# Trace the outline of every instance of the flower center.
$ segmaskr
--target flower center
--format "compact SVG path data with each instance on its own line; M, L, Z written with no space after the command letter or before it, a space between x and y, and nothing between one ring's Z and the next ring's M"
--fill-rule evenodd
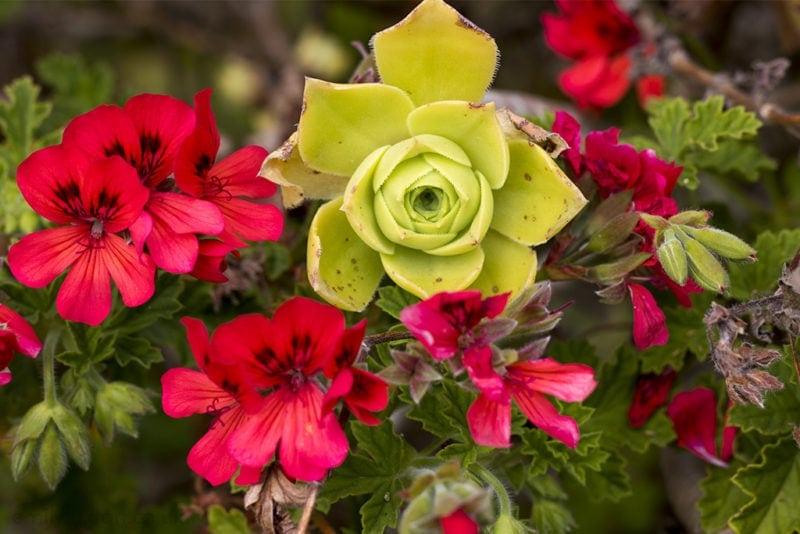
M410 192L411 200L411 204L415 213L419 214L424 219L430 221L437 219L443 202L443 193L442 189L434 187L419 187L414 189Z

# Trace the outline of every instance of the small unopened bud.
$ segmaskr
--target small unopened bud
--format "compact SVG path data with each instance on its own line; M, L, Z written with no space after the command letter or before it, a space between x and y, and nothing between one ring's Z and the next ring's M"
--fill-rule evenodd
M689 261L689 269L694 280L702 287L708 290L716 292L723 293L728 285L728 274L724 267L716 257L702 244L698 241L685 235L686 239L681 239L687 256Z
M686 210L675 215L669 218L670 224L687 225L693 227L701 227L706 225L711 216L711 212L704 210Z
M663 232L664 240L657 248L656 255L661 265L668 276L679 285L684 285L688 276L688 263L686 253L683 245L672 229L668 229Z
M682 229L688 234L712 251L727 259L736 260L755 259L756 251L749 245L735 235L713 227L693 228L685 225Z

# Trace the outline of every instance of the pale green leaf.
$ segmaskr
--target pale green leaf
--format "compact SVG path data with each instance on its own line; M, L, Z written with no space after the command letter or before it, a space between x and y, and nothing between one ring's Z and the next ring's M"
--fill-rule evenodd
M722 95L708 98L704 101L696 102L693 107L693 116L685 125L683 134L685 140L689 143L697 145L703 150L714 151L719 148L718 141L722 138L730 138L739 139L755 135L761 123L752 112L747 111L743 106L736 106L723 111L725 99Z
M533 505L532 519L538 533L543 534L558 534L572 531L577 525L568 507L557 501L541 499L536 501Z
M379 74L384 83L399 87L408 93L417 106L440 100L459 100L477 102L482 99L494 75L498 56L497 46L491 36L470 22L442 0L424 0L404 19L397 24L374 35L372 42Z
M669 160L676 159L688 142L683 132L684 127L691 115L687 101L681 98L663 98L661 99L651 99L648 103L647 107L650 117L648 121L662 149L658 154Z
M52 106L48 103L37 102L41 89L33 83L30 77L26 76L14 80L4 88L4 98L0 98L0 131L3 135L8 152L3 151L6 155L8 168L16 168L22 160L30 154L35 147L35 131L50 113Z
M226 510L220 505L215 504L210 506L207 513L208 521L208 529L210 534L249 534L252 532L248 525L247 518L241 510L234 508Z
M705 171L723 175L734 173L751 182L758 181L763 173L773 171L778 167L776 161L765 155L756 144L730 139L732 140L721 140L718 145L718 149L713 151L690 151L680 160L683 165L690 164Z

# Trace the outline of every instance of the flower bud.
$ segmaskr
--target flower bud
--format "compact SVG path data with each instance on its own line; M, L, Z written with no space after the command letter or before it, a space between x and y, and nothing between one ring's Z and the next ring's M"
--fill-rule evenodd
M65 449L55 425L48 425L39 441L38 462L39 470L48 487L54 489L58 483L65 475L68 463Z
M688 263L686 253L683 245L676 235L674 230L670 228L664 231L664 241L657 247L656 254L661 265L668 276L679 285L684 285L688 276Z
M686 225L693 227L700 227L705 226L712 215L710 211L704 210L688 210L679 213L669 218L669 223L673 224Z
M728 275L726 270L717 258L702 244L698 241L690 237L683 234L681 241L682 242L689 261L689 268L693 278L702 288L721 293L725 291L728 285Z
M711 227L695 228L687 226L682 226L682 229L689 235L714 252L725 258L736 260L755 259L756 251L744 241L732 234L716 228Z

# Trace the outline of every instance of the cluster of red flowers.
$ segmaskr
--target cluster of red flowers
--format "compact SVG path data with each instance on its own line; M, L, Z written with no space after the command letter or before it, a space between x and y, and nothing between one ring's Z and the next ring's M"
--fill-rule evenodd
M130 99L123 107L102 105L72 120L64 131L62 143L36 151L20 164L16 177L22 195L35 211L58 226L27 235L9 249L8 264L15 277L26 286L43 288L68 269L56 299L57 311L66 319L96 325L106 318L111 308L111 279L116 283L125 306L143 305L153 294L156 267L175 274L189 273L203 280L223 281L224 255L246 244L243 240L276 240L282 231L282 213L273 205L247 200L267 198L277 191L274 184L256 176L268 151L255 145L244 148L216 163L220 139L210 105L210 89L197 93L194 108L167 95L141 94Z
M552 130L562 136L571 147L562 153L577 178L588 172L597 186L600 197L605 198L622 191L632 191L631 209L637 212L650 214L668 218L678 213L678 207L671 195L682 170L680 166L659 159L652 149L637 151L633 146L619 142L619 129L613 127L603 131L592 131L586 135L584 148L581 152L582 138L578 121L568 113L560 111L555 114ZM666 344L669 335L664 314L657 304L651 292L644 285L628 281L627 287L633 305L633 336L636 347L642 350L651 346ZM642 265L650 271L645 279L659 288L669 288L683 307L691 307L689 294L703 291L694 281L689 280L682 286L675 283L665 274L654 253L652 228L640 221L635 231L643 237L642 251L654 254Z
M555 0L561 14L545 13L542 18L547 44L557 53L578 63L563 71L558 79L559 87L580 106L601 109L614 105L625 95L630 87L632 66L631 51L641 40L640 33L633 19L618 7L614 0ZM650 97L663 95L664 77L651 74L638 78L637 89L640 103Z
M381 379L356 365L366 324L362 321L347 329L342 311L306 298L296 297L282 304L270 319L260 314L243 315L218 327L211 337L199 319L182 319L199 371L183 368L170 369L162 377L164 412L173 417L185 417L197 413L212 414L215 418L210 429L189 452L188 461L190 468L214 485L224 483L238 472L236 482L242 485L257 484L262 469L275 456L288 477L308 481L321 480L328 470L341 464L347 455L348 441L333 410L341 399L351 413L367 425L379 424L379 420L371 413L384 409L388 402L388 385Z
M517 361L505 361L494 357L497 351L492 343L497 337L490 328L482 328L482 320L495 318L505 309L509 293L482 299L479 291L442 292L402 311L401 320L435 360L461 360L453 365L458 370L462 365L480 395L468 410L467 419L473 439L480 445L496 447L509 447L511 428L511 400L513 399L529 421L548 434L572 448L576 448L579 438L579 430L575 419L559 414L543 394L547 394L568 402L579 402L587 398L597 385L592 368L582 364L562 364L550 358L542 358L537 344L517 350Z

